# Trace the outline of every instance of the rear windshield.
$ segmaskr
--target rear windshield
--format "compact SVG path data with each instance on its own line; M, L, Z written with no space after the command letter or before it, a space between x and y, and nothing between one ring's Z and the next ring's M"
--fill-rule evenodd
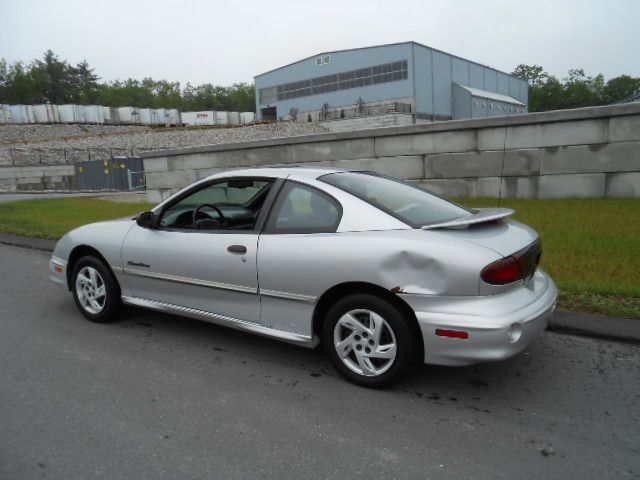
M415 228L454 220L472 214L473 212L423 189L396 179L368 172L341 172L320 176L319 180L344 190L390 214Z

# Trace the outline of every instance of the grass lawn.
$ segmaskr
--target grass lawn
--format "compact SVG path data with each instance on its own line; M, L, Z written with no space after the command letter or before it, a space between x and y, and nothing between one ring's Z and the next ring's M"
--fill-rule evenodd
M530 225L540 233L543 243L542 268L554 278L560 289L559 308L640 319L640 199L584 199L540 200L504 199L500 206L513 208L517 211L514 218ZM63 198L34 200L0 203L0 231L21 235L57 239L71 229L90 222L127 216L149 209L152 205L144 203L119 203L93 198ZM497 207L497 199L477 199L456 199L459 203L472 207Z
M86 198L76 197L72 198L38 199L7 202L0 203L0 231L26 236L37 237L51 239L57 239L69 231L79 226L96 221L112 219L133 215L152 208L151 204L138 202L134 203L123 203L94 198Z
M538 200L516 199L503 199L500 206L513 208L516 212L514 219L521 221L536 229L542 238L543 252L541 267L552 276L560 289L559 308L640 319L640 199L548 199ZM467 199L456 199L462 204L473 207L497 207L497 199Z

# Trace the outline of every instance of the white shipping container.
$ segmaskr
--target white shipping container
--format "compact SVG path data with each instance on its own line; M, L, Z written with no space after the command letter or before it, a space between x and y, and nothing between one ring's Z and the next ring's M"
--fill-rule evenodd
M105 106L102 107L103 113L102 113L104 120L104 122L107 124L111 124L112 117L111 116L111 108L109 107L103 107Z
M59 105L58 107L60 122L63 123L86 123L83 106L72 104L68 104L64 105Z
M228 112L224 111L215 111L215 119L214 123L217 125L227 125L228 123Z
M103 107L103 111L105 122L112 125L116 125L120 124L120 119L117 107Z
M103 124L105 119L104 118L104 110L102 106L94 105L83 106L84 115L86 123L93 124Z
M138 124L138 110L133 107L120 107L117 109L118 117L118 123L123 124Z
M166 125L167 123L167 115L165 109L161 108L157 109L151 109L150 113L151 117L151 123L154 125Z
M0 104L0 124L6 124L11 123L11 115L8 104Z
M253 112L240 112L241 124L245 125L254 123L255 121L255 113Z
M11 123L16 124L25 124L30 123L29 118L28 110L26 105L9 105L10 119L11 117Z
M151 114L150 109L146 108L140 108L142 109L138 109L138 121L137 123L141 125L151 125Z
M27 123L33 124L36 123L33 109L33 106L29 105L25 105L26 110L27 114Z
M228 112L228 125L230 125L237 126L241 124L240 113L238 112Z
M60 121L58 109L58 105L46 104L41 104L37 105L33 105L33 109L34 119L35 123L59 123Z
M182 124L181 123L181 113L176 109L166 109L166 114L168 115L167 120L168 124L173 126Z
M215 121L215 112L211 111L201 111L199 112L182 112L181 116L183 125L184 124L189 126L194 125L214 125Z

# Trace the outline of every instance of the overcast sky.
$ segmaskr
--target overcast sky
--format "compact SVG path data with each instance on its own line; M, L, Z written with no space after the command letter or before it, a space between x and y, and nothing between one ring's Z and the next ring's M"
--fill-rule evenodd
M321 52L412 40L509 72L520 63L541 65L550 73L563 78L569 68L584 68L588 75L602 73L608 78L622 74L640 76L640 0L537 0L533 1L469 0L451 1L373 0L246 0L242 1L168 0L141 1L133 0L0 0L0 56L11 62L18 60L30 61L49 48L73 64L85 58L103 80L150 77L198 84L207 82L224 85L252 81L254 75Z

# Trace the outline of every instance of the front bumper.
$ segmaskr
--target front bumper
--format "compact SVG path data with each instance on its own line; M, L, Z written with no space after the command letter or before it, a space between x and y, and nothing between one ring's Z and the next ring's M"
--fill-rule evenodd
M525 284L501 294L472 297L435 297L426 295L403 294L399 295L414 309L421 331L424 343L425 363L431 364L457 366L489 361L502 360L513 356L525 349L546 327L549 318L553 312L557 295L557 288L552 279L541 270L537 270L533 277ZM436 335L436 330L451 330L468 333L467 339L445 337Z
M52 256L49 262L50 278L52 281L65 287L65 289L68 288L67 281L67 266L68 262L56 256Z

